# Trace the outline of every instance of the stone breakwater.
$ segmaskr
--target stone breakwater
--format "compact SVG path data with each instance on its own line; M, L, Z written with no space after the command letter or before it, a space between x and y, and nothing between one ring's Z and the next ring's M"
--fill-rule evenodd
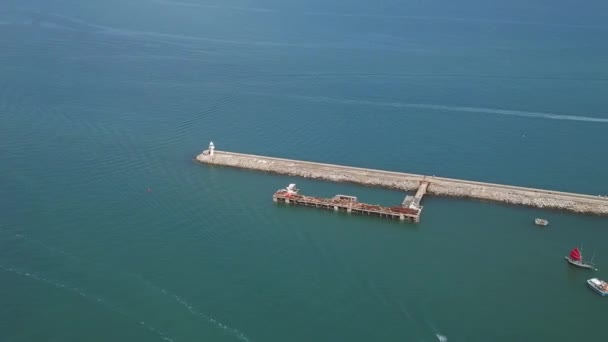
M286 159L219 151L215 151L212 157L207 150L196 157L196 160L202 163L254 170L292 176L338 182L345 182L377 187L408 191L416 190L423 181L429 183L427 194L440 196L468 198L541 208L547 208L565 210L580 213L588 213L600 215L608 215L608 198L596 196L504 185L446 178L413 174L353 167L304 161Z

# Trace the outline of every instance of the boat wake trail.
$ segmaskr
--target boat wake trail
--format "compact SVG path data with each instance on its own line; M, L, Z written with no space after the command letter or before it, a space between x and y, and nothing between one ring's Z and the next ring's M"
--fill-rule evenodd
M423 312L423 319L426 325L431 328L437 338L440 342L447 342L448 340L447 336L446 336L439 332L439 331L425 316Z
M84 261L80 258L61 249L56 248L34 238L27 236L23 234L15 234L15 237L31 243L36 244L49 251L49 252L62 255L77 262L82 263Z
M255 7L247 7L231 6L223 5L201 4L192 2L161 0L155 0L154 2L158 4L178 6L195 8L212 9L230 10L239 11L251 12L270 13L275 13L280 11L276 9L267 8Z
M195 308L189 303L185 300L179 296L169 291L154 284L140 276L141 275L131 274L136 277L149 286L154 288L161 292L165 295L168 296L185 308L192 314L199 317L204 319L209 323L229 333L238 339L244 342L251 342L251 340L243 333L238 330L227 325L210 316L199 311Z
M414 315L401 304L403 303L398 302L399 308L405 317L409 320L418 321L421 326L425 326L430 329L436 338L441 342L447 342L448 340L447 336L442 334L433 324L429 321L424 313L424 309L422 309L420 315ZM425 335L429 332L425 329Z
M209 315L203 313L197 310L183 298L156 285L147 280L140 275L135 273L123 270L117 270L122 274L131 278L135 278L142 283L164 294L188 310L190 313L203 319L214 326L223 330L244 342L252 342L245 334L238 330L229 326ZM75 287L71 287L30 273L21 271L14 268L7 268L0 265L0 269L43 282L44 283L76 293L82 297L96 302L117 313L125 317L133 319L130 315L110 304L106 301L98 297L87 295L81 290ZM52 253L61 255L81 264L95 265L109 269L109 266L94 262L88 262L77 256L58 248L56 248L36 239L32 238L22 234L15 234L16 238L38 245ZM164 333L159 331L141 320L137 320L140 324L148 330L158 335L166 341L173 341ZM5 230L0 227L0 232ZM116 273L117 269L111 269Z
M478 107L458 106L431 104L393 102L341 99L326 97L315 97L292 95L291 98L319 102L352 105L360 105L377 106L399 108L425 109L476 114L484 114L510 116L555 120L560 120L586 122L608 123L608 118L604 117L585 116L538 112Z
M607 27L599 25L587 25L563 23L542 22L510 20L503 20L486 18L464 17L442 16L409 15L401 14L375 13L360 13L354 12L350 13L338 12L334 12L308 11L293 13L277 8L245 7L223 5L220 1L219 4L201 4L190 1L162 0L155 0L154 2L161 5L167 5L206 9L215 9L248 12L268 13L282 15L297 15L323 17L344 18L358 18L388 20L392 19L399 20L434 21L445 22L490 24L495 25L508 25L568 28L577 29L607 30Z
M245 335L239 331L226 325L210 316L201 313L196 310L188 303L180 297L174 294L172 294L165 290L161 289L162 292L173 297L174 299L189 310L193 314L201 317L207 320L214 325L222 329L231 333L237 338L242 341L247 342L251 342L251 340Z
M87 300L98 304L113 312L131 320L134 320L145 329L158 336L162 341L173 342L174 340L164 333L143 321L134 318L122 310L112 305L105 300L99 297L85 293L84 291L77 287L73 287L26 271L11 267L7 267L3 265L0 265L0 270L11 273L37 281L59 289L62 289L77 295Z

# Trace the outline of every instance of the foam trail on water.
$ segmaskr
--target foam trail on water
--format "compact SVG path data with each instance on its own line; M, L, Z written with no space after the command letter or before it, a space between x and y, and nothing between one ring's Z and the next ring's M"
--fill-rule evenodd
M28 242L32 243L37 244L51 252L51 253L60 254L71 259L81 263L83 262L82 259L61 249L51 246L41 241L34 238L32 238L23 234L16 234L15 236Z
M243 333L238 330L227 325L210 316L200 312L182 298L152 283L144 278L140 275L131 272L123 271L118 271L128 276L136 278L145 284L159 291L165 295L170 297L184 307L191 313L204 319L215 326L230 333L243 342L251 342L251 340ZM22 234L15 234L16 237L39 245L53 253L60 254L76 261L82 264L86 263L83 259L58 248L53 247L43 242L26 236ZM15 269L3 268L0 264L0 268L6 271L16 273L25 276L29 276L33 279L41 281L51 285L73 291L77 290L78 294L84 297L86 296L83 292L76 288L71 288L59 283L53 282L41 277L34 276L30 273L26 274ZM162 336L166 341L173 341L169 338L165 334L146 324L142 321L137 321L150 331ZM110 307L110 309L124 316L130 317L127 314L115 308ZM107 305L108 303L95 296L96 301ZM108 267L97 263L88 262L94 264L101 266ZM1 226L0 231L4 230Z
M166 44L166 40L175 41L203 43L218 43L222 44L267 47L285 47L312 48L316 49L321 48L335 48L337 45L330 43L302 43L292 42L270 41L246 40L236 40L208 37L179 34L137 30L95 24L84 21L80 19L67 16L57 13L47 13L47 16L64 20L73 23L81 25L91 32L104 35L126 37L136 39L140 39L144 38L157 40L162 39Z
M201 312L197 310L189 303L185 300L179 296L155 285L150 282L142 277L138 275L132 274L148 285L158 290L164 294L170 297L188 310L192 314L200 317L204 319L213 325L217 327L230 333L238 339L244 342L251 342L251 340L243 333L238 330L227 325L208 315Z
M562 120L586 122L591 122L608 123L608 118L584 116L571 115L537 112L533 112L513 110L488 108L451 106L426 104L406 104L410 107L414 108L431 109L464 112L473 113L490 114L536 118L558 120Z
M486 18L464 17L431 16L377 13L353 13L333 12L305 11L297 13L297 15L342 18L355 18L378 19L387 20L385 19L408 20L431 21L457 22L488 24L517 25L548 27L558 27L578 29L585 29L604 30L608 29L607 27L599 25L589 25L562 23L541 22L510 20L503 20ZM155 0L154 3L165 5L180 6L194 8L203 8L264 13L274 13L284 15L294 13L288 13L280 9L276 8L244 7L223 5L220 0L217 4L201 4L193 2L168 0Z
M33 238L28 235L21 233L17 233L13 235L17 239L23 240L27 243L30 243L38 245L50 252L50 253L55 254L62 255L79 263L86 263L81 258L77 256L59 248L50 245L44 242L37 239ZM0 231L11 233L10 231L0 226Z
M111 305L106 301L99 297L85 293L84 291L77 287L73 287L35 274L30 272L11 267L7 267L3 265L0 265L0 270L11 273L37 281L51 286L71 292L89 301L95 302L109 310L122 316L130 319L134 319L129 314ZM138 320L138 324L150 332L155 334L163 341L173 342L174 340L152 326L142 321Z
M554 120L561 120L585 122L608 123L608 118L601 117L570 115L551 113L524 111L504 109L475 107L457 106L430 104L410 103L392 102L388 102L361 100L339 99L326 97L317 97L299 96L295 95L291 98L320 102L353 105L364 105L403 108L428 109L467 113L499 115L534 118Z
M440 342L447 342L447 337L443 335L424 317L424 313L417 314L415 309L409 311L401 302L397 302L400 310L408 320L410 320L412 325L413 324L415 329L414 332L416 336L416 340L424 341L428 336L428 328L430 328L435 337L439 339Z
M448 340L447 336L443 335L435 326L434 324L425 317L424 312L423 315L423 319L426 325L430 327L433 331L435 335L440 342L447 342Z
M389 14L359 13L322 12L314 12L308 11L301 14L312 16L341 17L379 19L417 20L426 21L435 21L458 22L488 24L519 25L549 27L557 27L577 29L583 29L604 30L608 29L607 27L599 25L585 25L562 23L541 22L509 20L502 20L485 18L463 17L432 16L412 15Z
M52 27L76 31L90 32L111 37L124 37L137 40L146 39L173 45L180 42L187 42L199 44L204 43L206 47L210 43L215 43L227 45L248 46L267 48L284 48L288 47L292 48L313 49L342 49L349 46L340 43L323 41L318 43L312 42L275 41L255 40L236 40L211 37L198 36L150 31L138 30L100 25L86 22L80 19L67 16L57 13L45 13L47 20L63 19L67 23L81 25L79 29L74 27L57 24ZM352 46L348 47L367 50L388 49L385 47L382 48L369 46L361 47Z
M399 302L398 304L401 312L409 319L413 319L412 314Z
M237 330L228 326L208 315L199 312L195 309L187 302L180 297L174 294L172 294L163 289L162 288L162 292L173 297L174 299L188 309L192 314L197 315L206 319L211 323L222 329L230 332L236 337L240 340L246 342L250 342L249 338L247 338L244 334Z
M448 340L448 338L446 336L436 333L436 336L440 342L447 342Z
M178 1L158 0L153 1L158 4L178 6L196 8L207 8L225 10L243 11L254 12L269 13L273 13L280 12L276 9L256 7L248 7L230 6L222 5L202 4L191 2Z

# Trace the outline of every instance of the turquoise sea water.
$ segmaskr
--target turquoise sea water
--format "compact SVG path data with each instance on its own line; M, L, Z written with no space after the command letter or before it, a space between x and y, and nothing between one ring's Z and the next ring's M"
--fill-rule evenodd
M608 194L606 147L608 143L608 46L605 1L538 1L356 1L332 4L321 1L112 0L108 1L31 0L0 2L0 341L440 341L553 341L608 338L605 323L607 301L587 289L584 281L593 274L567 266L563 258L573 246L582 244L585 257L594 254L600 270L592 275L608 279L607 219L461 200L426 198L422 222L416 225L272 204L273 191L295 181L304 193L325 196L346 192L370 203L399 204L404 193L197 165L191 159L213 140L218 149L595 194ZM549 218L551 227L541 230L530 224L535 216Z

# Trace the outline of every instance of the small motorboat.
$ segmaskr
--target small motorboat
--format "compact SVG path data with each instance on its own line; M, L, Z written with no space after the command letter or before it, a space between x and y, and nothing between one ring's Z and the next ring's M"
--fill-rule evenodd
M596 278L592 278L587 280L588 285L596 292L601 296L608 296L608 284L606 281L600 280Z
M583 260L582 255L578 247L577 247L572 250L571 251L569 255L564 258L571 264L578 267L583 268L594 270L597 270L593 264L592 262L587 262Z
M539 218L536 218L534 221L535 224L539 226L547 226L549 224L548 220Z

